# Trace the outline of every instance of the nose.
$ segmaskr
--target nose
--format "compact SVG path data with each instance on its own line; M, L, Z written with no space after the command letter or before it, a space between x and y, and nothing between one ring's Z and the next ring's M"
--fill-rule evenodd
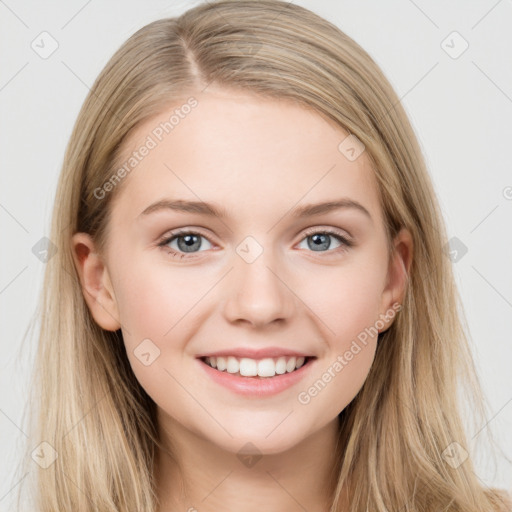
M282 323L290 318L293 312L294 304L294 295L291 284L287 282L285 273L272 257L269 251L264 251L255 261L249 263L240 258L235 263L234 271L230 273L230 282L229 297L225 304L225 316L228 321L234 323L247 323L255 327L261 327L278 321Z

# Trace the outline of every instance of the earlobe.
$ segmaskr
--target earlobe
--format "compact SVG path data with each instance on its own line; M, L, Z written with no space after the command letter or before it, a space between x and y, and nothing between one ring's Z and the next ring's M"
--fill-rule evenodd
M104 329L110 331L115 331L120 328L119 313L114 291L107 268L101 256L96 250L94 242L89 234L85 233L75 233L72 237L71 243L72 253L76 268L79 275L83 295L90 311L97 324Z

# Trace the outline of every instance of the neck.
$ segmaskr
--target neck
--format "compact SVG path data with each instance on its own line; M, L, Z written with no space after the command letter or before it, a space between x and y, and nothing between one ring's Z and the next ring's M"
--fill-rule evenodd
M157 453L155 472L160 506L157 512L191 511L212 512L220 510L236 510L240 512L278 511L296 509L311 512L329 512L337 474L336 445L338 433L338 420L333 421L303 440L299 444L280 453L262 454L257 451L250 455L228 451L206 439L197 435L167 416L159 423L161 439L165 448Z

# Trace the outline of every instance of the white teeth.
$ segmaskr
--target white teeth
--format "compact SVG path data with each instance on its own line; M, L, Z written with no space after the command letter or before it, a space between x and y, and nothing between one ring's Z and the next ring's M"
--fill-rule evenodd
M257 360L246 358L238 359L232 356L224 357L209 357L205 358L205 362L210 366L220 371L226 371L232 374L240 373L241 376L252 377L258 376L263 377L272 377L277 374L280 375L288 372L289 373L303 366L305 362L306 357L280 357L276 359L268 358Z
M226 370L229 373L238 373L239 369L240 369L240 365L237 359L233 357L229 356L227 359L227 363Z
M267 358L259 361L257 365L257 372L258 376L263 377L273 377L276 373L276 365L272 358Z
M290 372L294 370L296 366L296 359L295 357L291 357L287 362L286 368L287 372Z
M275 365L275 372L278 374L284 374L286 371L286 358L284 357L280 357L277 361Z
M256 361L251 359L245 358L240 359L239 371L242 376L252 377L258 375L258 365Z

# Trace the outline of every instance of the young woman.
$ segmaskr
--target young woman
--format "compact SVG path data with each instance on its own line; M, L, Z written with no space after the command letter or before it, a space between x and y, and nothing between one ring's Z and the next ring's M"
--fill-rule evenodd
M482 512L511 510L506 493L485 487L475 473L468 431L457 392L470 390L466 397L476 413L484 409L458 306L443 220L415 135L394 90L369 55L335 26L302 7L274 0L223 0L199 5L177 18L159 20L140 29L115 54L95 82L81 110L67 150L56 197L51 236L59 251L46 268L35 388L40 393L30 448L38 479L33 510L86 512L218 510L339 512Z

